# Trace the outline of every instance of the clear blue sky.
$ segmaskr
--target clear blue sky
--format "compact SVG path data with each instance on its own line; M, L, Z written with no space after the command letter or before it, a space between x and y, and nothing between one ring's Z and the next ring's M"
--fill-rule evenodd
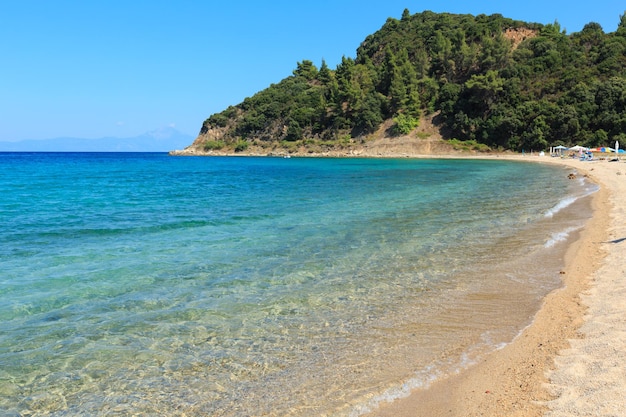
M598 22L607 33L615 31L626 6L623 0L599 0L588 2L551 0L506 2L501 0L441 0L437 1L385 0L247 1L175 0L0 0L0 141L62 137L131 137L166 126L173 126L185 133L196 135L206 118L290 75L298 62L308 58L318 66L323 58L333 70L343 56L354 57L361 41L382 26L388 17L400 18L405 7L412 13L425 11L478 14L499 13L510 18L539 23L559 22L568 33L580 31L587 22Z

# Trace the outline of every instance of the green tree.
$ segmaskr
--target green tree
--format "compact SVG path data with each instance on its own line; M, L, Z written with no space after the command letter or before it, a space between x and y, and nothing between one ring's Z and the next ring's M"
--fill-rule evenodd
M622 36L626 37L626 10L620 17L620 21L617 28L616 33L617 36Z
M502 78L500 78L497 72L492 70L488 70L485 75L473 75L465 84L465 88L470 92L470 104L477 105L480 103L484 103L489 108L495 101L499 93L503 91L505 82Z
M432 56L432 66L434 74L439 78L445 78L449 80L453 80L454 60L451 59L452 45L451 41L439 30L436 30L433 38L429 40L429 44Z
M294 71L293 74L304 78L309 81L316 78L318 73L317 69L312 61L307 60L303 60L302 62L297 63L297 67Z
M325 60L322 60L322 63L319 71L317 75L317 80L321 82L322 84L327 86L330 85L333 79L333 75L331 71L327 65Z

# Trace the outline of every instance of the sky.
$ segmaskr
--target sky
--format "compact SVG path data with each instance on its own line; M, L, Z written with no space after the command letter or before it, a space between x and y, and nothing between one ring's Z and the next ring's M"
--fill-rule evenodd
M165 127L174 127L183 133L196 136L206 118L291 75L298 62L309 60L319 67L323 58L333 70L344 56L354 58L359 44L382 26L389 17L400 19L405 8L412 14L424 11L477 14L499 13L513 19L546 24L557 21L567 33L579 32L589 22L599 23L607 33L615 31L626 6L623 0L596 0L592 2L550 0L506 2L501 0L444 0L434 1L364 0L268 1L236 0L0 0L0 141L70 137L80 138L131 137Z

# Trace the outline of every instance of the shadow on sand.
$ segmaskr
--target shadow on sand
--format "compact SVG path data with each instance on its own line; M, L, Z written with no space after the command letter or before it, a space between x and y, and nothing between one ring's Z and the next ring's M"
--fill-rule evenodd
M610 243L614 244L621 243L621 242L626 240L626 236L625 238L621 238L613 240L606 242L602 242L605 243Z

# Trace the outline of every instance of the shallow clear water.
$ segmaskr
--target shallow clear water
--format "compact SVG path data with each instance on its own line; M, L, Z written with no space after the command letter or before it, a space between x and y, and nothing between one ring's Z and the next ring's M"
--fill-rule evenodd
M161 154L4 154L0 158L0 411L8 415L147 415L282 416L357 415L384 399L396 397L443 374L454 372L514 337L531 319L543 295L560 285L558 272L564 249L590 215L588 197L595 187L580 180L567 180L567 171L557 167L501 161L379 159L177 158Z

